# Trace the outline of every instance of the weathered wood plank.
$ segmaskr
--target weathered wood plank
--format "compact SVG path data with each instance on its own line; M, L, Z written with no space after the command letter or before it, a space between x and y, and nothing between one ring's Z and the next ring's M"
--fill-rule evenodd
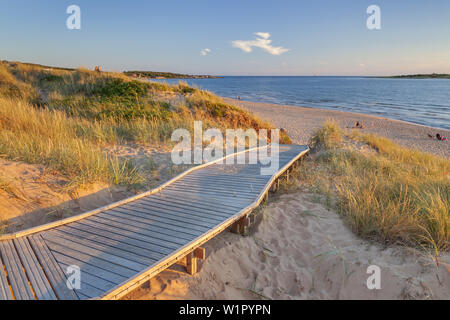
M213 180L199 179L195 180L191 179L183 179L173 184L175 186L180 185L189 186L210 187L214 187L220 189L230 190L242 192L251 194L256 193L256 190L260 190L267 183L261 184L255 184L251 183L247 184L241 183L234 181L225 181Z
M126 278L131 277L136 273L136 270L133 270L114 263L88 254L77 250L70 247L63 246L51 239L45 239L46 243L51 251L71 257L79 261L83 262L83 264L78 266L80 268L87 264L91 265L100 269L102 269Z
M130 211L126 213L121 213L114 211L108 211L108 215L111 215L119 217L125 217L130 220L136 222L154 225L155 226L163 227L169 231L178 232L182 234L196 237L203 233L203 232L187 228L180 227L166 223L162 223L154 218L139 212L135 211Z
M20 300L35 300L33 292L29 284L28 279L23 269L23 267L19 257L17 253L12 240L0 242L0 249L1 253L4 258L4 263L7 274L7 277L11 286L15 299Z
M86 225L95 227L101 229L110 233L113 233L127 239L132 239L145 242L153 245L153 249L157 252L168 254L174 250L177 246L173 244L167 244L160 240L128 230L107 225L95 221L88 219L90 220L85 220L78 223Z
M217 196L224 196L225 198L234 200L237 199L246 201L248 200L252 200L260 193L248 191L244 189L240 190L234 190L230 188L225 187L221 188L217 186L213 186L193 185L189 185L180 183L175 185L174 185L166 190L181 190L196 194L197 193L208 195Z
M106 287L112 284L117 285L127 280L127 277L123 276L117 274L101 268L95 266L67 255L58 252L54 252L55 259L57 260L59 264L63 267L63 265L70 266L79 266L81 273L81 281L84 277L84 274L88 274L93 275L102 280L98 281L104 281ZM103 286L99 285L101 287Z
M51 253L49 249L42 238L38 233L37 235L32 235L28 237L29 242L35 253L47 277L51 284L53 289L56 294L58 299L63 300L78 300L79 298L73 290L68 288L66 275L56 261L54 257Z
M142 212L147 213L154 216L158 216L162 218L166 218L180 223L185 224L202 227L209 229L215 226L218 222L209 222L191 217L189 215L178 213L175 211L169 211L166 209L158 207L153 207L148 204L146 205L128 205L121 208L116 209L113 211L120 211L127 212L136 210Z
M7 282L6 274L4 270L4 266L1 251L0 253L0 300L12 300L13 298L12 292L11 292L8 281Z
M149 257L157 259L169 254L171 250L165 247L161 247L152 243L145 241L140 237L135 238L131 232L127 235L117 233L110 229L106 230L102 225L91 221L80 221L75 224L71 224L70 227L93 233L95 232L99 235L112 240L119 241L126 244L133 245L140 248L148 250L149 252L153 252L153 255L149 255Z
M235 210L223 207L218 207L214 205L199 201L190 201L189 204L189 208L194 209L196 212L204 214L208 214L208 213L212 215L218 219L226 218L235 213ZM176 197L168 196L167 195L163 198L159 197L150 197L142 200L142 201L153 203L157 203L167 205L170 203L171 208L175 208L184 209L186 208L186 202Z
M105 252L109 254L117 256L146 266L153 264L156 260L132 253L128 251L124 251L115 247L110 246L101 244L96 242L89 239L87 240L80 237L80 233L71 233L70 231L57 229L58 230L54 230L55 235L59 236L63 238L80 244L81 245Z
M85 240L89 241L114 248L116 248L126 252L132 253L146 260L149 265L164 256L163 254L157 254L153 251L140 247L135 246L122 241L116 240L111 239L97 234L93 234L77 228L73 226L65 226L57 230L77 236Z
M195 232L195 234L200 233L198 232L202 233L210 229L208 227L190 224L183 222L176 221L163 216L152 214L155 213L163 214L165 213L155 209L150 210L142 208L136 209L138 208L121 208L121 207L114 210L108 211L111 213L115 213L125 215L132 215L148 219L152 219L154 221L170 226L178 228L184 228L187 233L191 234Z
M96 222L105 226L111 227L123 231L133 233L134 235L138 235L143 236L149 239L156 244L167 247L167 248L172 249L176 248L181 245L185 244L188 240L166 237L168 235L158 234L142 227L137 227L127 224L104 218L94 218L89 220Z
M216 214L214 208L210 207L210 216L209 218L202 216L207 214L199 208L193 207L190 202L188 206L185 201L184 205L175 203L172 200L151 198L143 200L142 204L139 204L139 208L146 209L149 211L153 211L154 210L161 213L165 215L170 214L172 219L183 218L183 223L196 224L202 221L202 226L210 228L211 226L221 222L229 216L229 214L220 213ZM190 219L188 221L184 219Z
M56 300L57 298L50 283L41 267L41 266L26 237L13 240L15 245L19 256L21 260L26 273L30 282L35 295L38 300Z
M132 226L141 228L147 230L156 234L160 234L163 240L168 236L171 241L177 239L183 243L187 240L188 241L193 239L197 236L180 231L176 231L169 229L164 226L155 225L151 219L147 219L135 217L130 214L125 214L119 215L115 212L110 212L108 211L98 216L101 218L109 219L116 222L127 224Z
M165 209L169 208L173 213L177 213L180 209L184 210L181 213L183 214L187 207L191 208L192 207L196 209L203 209L192 205L194 204L190 202L188 207L186 202L177 202L170 200L164 196L165 197L158 196L154 196L143 199L141 202L134 204L129 204L132 206L149 207L154 208ZM191 216L194 221L203 221L215 223L222 220L224 217L228 216L228 212L225 214L225 210L214 212L205 212L205 210L192 210Z
M199 193L193 193L189 191L176 190L172 189L173 190L166 190L160 194L162 198L167 195L170 195L178 197L187 201L191 199L196 200L201 200L208 201L215 200L217 204L218 204L224 207L230 207L234 208L238 210L243 208L247 206L251 201L247 200L246 202L242 200L223 196L203 195Z
M104 251L85 246L57 235L54 230L44 233L43 237L51 250L57 251L63 253L64 248L70 248L71 252L75 252L91 257L91 261L93 265L96 265L94 261L98 261L102 266L109 267L119 274L126 275L133 274L140 271L146 267L146 265L129 260L109 253ZM68 256L68 251L66 251Z

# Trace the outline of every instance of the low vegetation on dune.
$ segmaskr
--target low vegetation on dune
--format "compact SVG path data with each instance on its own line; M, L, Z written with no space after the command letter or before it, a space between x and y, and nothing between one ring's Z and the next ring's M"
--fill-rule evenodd
M0 66L0 157L36 164L43 164L72 180L70 187L75 188L96 182L143 187L143 178L133 162L123 160L104 151L108 146L128 144L148 145L171 144L170 138L174 129L183 128L193 131L194 120L202 120L205 129L211 127L222 129L247 128L261 129L272 128L270 124L259 119L245 111L224 103L220 98L207 92L192 88L181 82L176 85L138 81L122 73L96 72L80 68L75 70L60 68L52 68L30 64L3 62ZM290 143L289 137L282 133L282 143Z
M334 206L358 235L385 243L399 243L411 246L420 246L432 251L437 263L439 263L439 251L448 251L450 236L450 161L430 154L404 148L387 139L370 134L363 134L359 131L343 132L335 122L327 122L315 135L312 142L312 156L307 165L300 169L300 180L314 191L322 195L329 206Z

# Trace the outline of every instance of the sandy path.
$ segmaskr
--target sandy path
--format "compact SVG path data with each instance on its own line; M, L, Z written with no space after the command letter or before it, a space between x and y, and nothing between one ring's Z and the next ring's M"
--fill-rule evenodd
M434 134L439 133L444 136L450 137L450 131L446 130L436 129L400 121L377 117L369 115L322 109L291 106L282 106L271 104L242 101L224 98L226 102L242 107L269 121L280 128L285 128L293 141L299 144L307 144L311 136L323 123L326 119L335 119L343 128L352 127L358 121L362 121L366 128L363 131L377 134L389 138L402 145L411 148L433 153L441 156L450 157L450 141L445 142L429 138L427 134Z
M264 218L249 237L244 237L228 232L224 232L206 244L207 256L200 273L192 277L177 271L166 271L155 277L147 284L128 295L125 299L325 299L450 299L450 273L443 263L438 269L425 254L400 247L392 247L386 248L357 238L334 212L328 210L322 205L312 201L312 195L296 193L282 195L269 204L264 213ZM378 265L381 269L381 290L368 290L366 283L369 276L366 272L369 265ZM444 259L450 263L448 254Z

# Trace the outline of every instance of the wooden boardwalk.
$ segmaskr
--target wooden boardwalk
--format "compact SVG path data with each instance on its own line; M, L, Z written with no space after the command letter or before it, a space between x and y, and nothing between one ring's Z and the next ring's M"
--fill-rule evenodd
M309 150L306 146L279 145L279 169L274 175L264 176L260 174L261 164L223 164L214 162L191 169L158 188L142 194L81 215L21 232L0 237L0 299L43 300L66 299L117 299L173 264L182 261L189 267L195 268L196 257L202 257L200 246L227 228L240 222L262 201L279 176L285 172ZM81 273L81 289L69 289L66 283L70 273L66 274L69 266L77 266ZM259 148L241 153L248 159L251 153L257 153Z

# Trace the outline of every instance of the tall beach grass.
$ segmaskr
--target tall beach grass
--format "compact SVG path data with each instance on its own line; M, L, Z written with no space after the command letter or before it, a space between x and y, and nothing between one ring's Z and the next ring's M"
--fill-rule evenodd
M302 176L311 183L316 191L336 198L335 205L339 212L358 235L386 243L400 243L412 246L420 246L433 249L437 260L440 252L449 250L450 231L450 160L402 147L387 139L370 134L363 134L357 131L345 134L335 122L327 122L316 134L313 140L314 161L308 167L303 169ZM350 145L365 143L370 149L364 152Z

